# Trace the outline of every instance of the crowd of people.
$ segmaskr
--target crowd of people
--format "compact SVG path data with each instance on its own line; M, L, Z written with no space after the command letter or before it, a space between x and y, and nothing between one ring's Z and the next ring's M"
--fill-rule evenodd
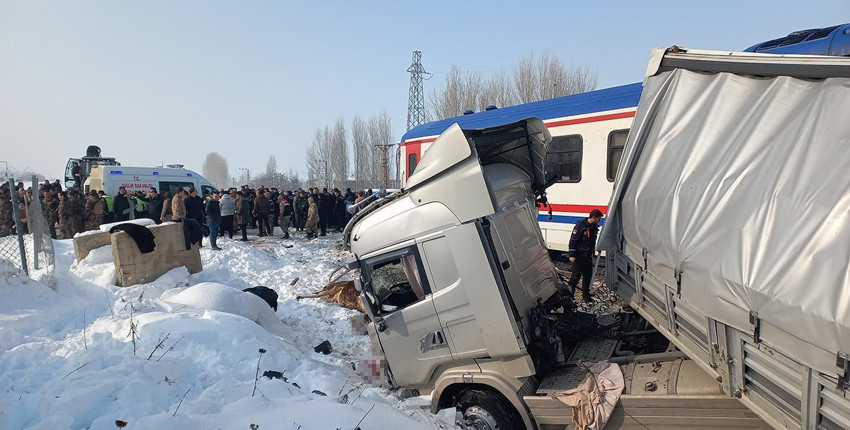
M249 228L258 230L258 237L273 236L275 227L280 227L284 238L290 238L290 232L301 233L308 239L327 235L328 231L341 232L351 217L347 208L362 201L373 190L353 192L349 187L345 191L314 188L287 191L263 187L253 189L246 185L200 195L197 189L188 187L176 190L173 196L168 190L161 194L155 187L145 191L128 191L122 186L114 197L99 191L82 192L76 187L64 191L57 179L53 184L47 181L40 185L36 195L21 182L11 191L8 184L0 185L0 237L14 234L15 225L11 201L12 193L17 197L23 217L31 210L32 200L39 197L42 212L51 236L55 239L68 239L79 233L97 229L103 224L147 217L157 223L190 219L206 227L212 249L219 249L217 239L226 235L231 239L237 234L241 234L240 240L247 241Z
M298 189L293 191L282 191L275 188L261 187L255 190L243 185L241 190L231 188L222 194L221 206L222 210L221 230L232 234L237 227L241 233L241 240L248 240L247 228L257 229L260 237L272 235L275 227L280 227L284 238L290 238L290 231L303 232L308 239L326 235L329 229L337 232L342 231L351 216L346 207L361 202L367 193L361 192L354 192L349 188L344 192L335 188L330 191L326 188L319 190L319 188ZM234 202L235 223L231 227L230 220L225 219L225 207L230 208L230 203L224 204L226 197Z

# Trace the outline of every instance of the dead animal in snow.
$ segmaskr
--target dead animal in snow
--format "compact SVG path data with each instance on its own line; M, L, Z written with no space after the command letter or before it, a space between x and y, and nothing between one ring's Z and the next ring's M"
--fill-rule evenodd
M354 281L339 281L330 283L320 291L313 294L301 296L297 296L296 299L299 300L306 298L321 298L330 303L336 303L343 307L361 312L365 314L365 310L360 299L360 292L355 289Z

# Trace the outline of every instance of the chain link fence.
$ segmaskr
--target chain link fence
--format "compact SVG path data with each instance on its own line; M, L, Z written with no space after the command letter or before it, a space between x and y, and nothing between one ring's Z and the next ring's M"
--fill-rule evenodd
M54 244L50 234L50 229L42 211L41 199L37 178L32 176L32 195L25 193L21 194L15 185L14 179L10 179L8 184L10 192L2 194L2 203L0 203L0 248L0 265L0 269L14 269L21 270L31 278L47 285L52 285L54 281L55 265Z

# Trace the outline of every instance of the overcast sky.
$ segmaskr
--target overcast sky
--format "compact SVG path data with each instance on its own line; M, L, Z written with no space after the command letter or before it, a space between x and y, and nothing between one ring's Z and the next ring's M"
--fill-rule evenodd
M342 117L348 126L354 114L366 117L386 109L392 119L395 140L405 132L411 51L423 50L423 65L434 77L425 83L426 95L441 84L452 64L485 74L508 69L528 53L550 52L568 65L587 66L598 73L600 88L641 81L651 47L681 45L693 48L735 50L797 30L850 22L850 0L775 1L612 1L604 2L394 1L284 2L262 1L0 1L0 159L20 170L27 168L52 178L61 176L68 157L81 157L87 145L97 145L126 165L154 165L180 163L200 172L205 154L216 150L228 159L232 176L238 176L240 166L259 172L273 154L281 170L297 169L306 177L305 151L315 130Z

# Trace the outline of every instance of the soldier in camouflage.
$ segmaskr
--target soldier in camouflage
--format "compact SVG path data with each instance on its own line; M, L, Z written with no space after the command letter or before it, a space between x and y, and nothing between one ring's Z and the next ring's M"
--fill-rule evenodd
M12 228L14 224L13 211L11 201L11 196L8 187L0 187L0 237L11 236Z
M106 205L105 201L99 197L97 191L91 190L88 195L85 205L85 230L96 230L103 222L104 215L106 211L105 205Z
M58 207L59 221L59 226L63 239L68 239L72 238L74 234L73 215L73 203L67 193L61 191L58 196L60 202Z
M42 196L41 207L44 219L48 227L51 238L55 239L57 238L56 231L56 226L58 211L58 206L59 202L51 186L46 186L42 188Z
M73 223L74 233L80 233L86 231L85 197L75 190L72 190L70 194L72 195L73 217Z

